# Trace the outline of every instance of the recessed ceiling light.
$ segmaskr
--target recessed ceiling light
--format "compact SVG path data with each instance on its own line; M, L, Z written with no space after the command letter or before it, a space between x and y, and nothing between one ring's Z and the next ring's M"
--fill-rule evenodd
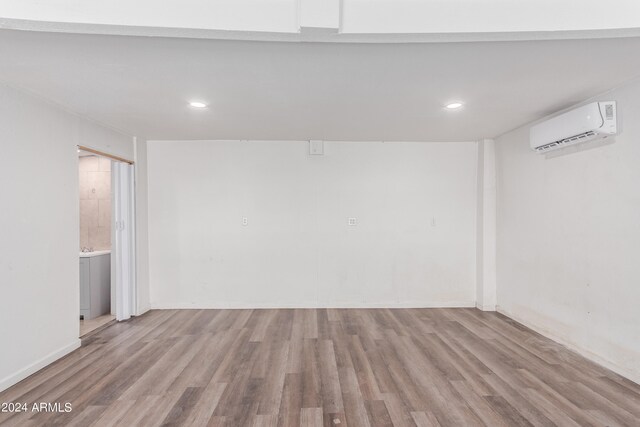
M196 108L202 109L207 107L207 104L203 102L199 101L191 101L189 104L191 107Z
M450 110L461 108L463 104L459 102L453 102L451 103L450 103L445 106L448 109L452 109Z

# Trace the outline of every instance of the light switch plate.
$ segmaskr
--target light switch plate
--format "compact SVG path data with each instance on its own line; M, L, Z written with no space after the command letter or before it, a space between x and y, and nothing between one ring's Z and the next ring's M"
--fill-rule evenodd
M348 225L351 226L356 226L357 224L357 219L353 217L349 217L351 218L348 218Z

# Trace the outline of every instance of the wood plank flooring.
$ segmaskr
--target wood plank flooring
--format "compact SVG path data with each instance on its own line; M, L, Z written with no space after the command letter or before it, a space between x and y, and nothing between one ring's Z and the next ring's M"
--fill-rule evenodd
M50 425L73 426L399 426L640 426L640 386L596 365L503 316L474 309L283 309L277 310L155 310L125 323L118 323L91 336L81 348L0 394L0 402L25 402L30 406L27 413L0 413L0 424L34 426ZM32 403L72 403L72 412L30 412Z
M80 320L80 329L79 336L82 337L98 329L115 320L115 315L107 314L90 320Z

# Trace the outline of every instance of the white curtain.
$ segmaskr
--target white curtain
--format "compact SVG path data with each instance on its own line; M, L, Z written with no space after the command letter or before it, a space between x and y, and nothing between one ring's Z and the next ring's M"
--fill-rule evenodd
M112 259L114 263L115 295L116 319L120 321L129 319L135 312L136 303L135 298L135 237L134 166L126 163L118 162L112 162L112 170L114 186L113 190L115 241L113 246L114 252Z

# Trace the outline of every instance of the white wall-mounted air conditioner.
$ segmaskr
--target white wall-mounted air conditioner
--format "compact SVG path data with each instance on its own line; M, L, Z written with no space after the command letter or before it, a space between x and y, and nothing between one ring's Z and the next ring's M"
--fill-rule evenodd
M608 101L606 102L594 102L564 113L531 127L530 132L530 145L533 150L542 153L580 143L608 137L617 133L616 107L616 101Z

